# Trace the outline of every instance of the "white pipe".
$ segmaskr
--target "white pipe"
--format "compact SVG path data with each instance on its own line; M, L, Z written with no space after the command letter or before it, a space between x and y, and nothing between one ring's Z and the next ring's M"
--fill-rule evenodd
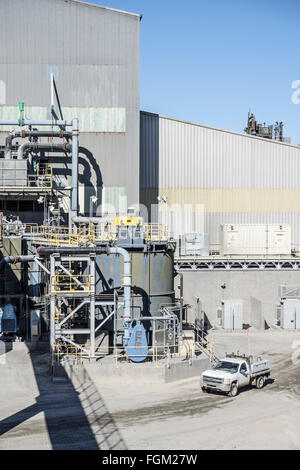
M128 251L123 248L119 247L108 247L108 253L111 254L119 255L123 256L124 262L124 273L123 277L124 297L124 316L123 314L124 322L124 335L123 342L124 346L127 346L130 336L129 331L131 324L132 319L131 310L131 260Z
M72 217L76 217L78 214L78 145L79 127L79 123L77 118L75 118L72 123L72 184L71 207L71 213Z

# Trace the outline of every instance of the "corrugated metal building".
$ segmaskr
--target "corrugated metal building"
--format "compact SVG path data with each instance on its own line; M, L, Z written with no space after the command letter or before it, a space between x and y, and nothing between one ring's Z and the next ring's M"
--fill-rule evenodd
M292 229L292 244L300 249L300 147L288 144L174 119L158 115L141 112L140 181L140 201L149 208L151 204L156 204L158 196L167 198L167 202L159 204L160 220L168 223L172 232L178 234L203 231L209 234L210 246L219 245L220 224L278 223L290 224Z
M88 212L90 196L96 194L100 204L103 196L107 203L118 199L118 195L127 194L129 205L138 201L139 181L139 56L140 15L115 10L74 0L0 0L0 119L18 119L18 102L25 102L26 118L31 119L46 119L50 100L50 72L54 74L65 119L78 117L80 122L80 183L79 196L81 212ZM2 128L0 134L0 145L4 142L6 128Z

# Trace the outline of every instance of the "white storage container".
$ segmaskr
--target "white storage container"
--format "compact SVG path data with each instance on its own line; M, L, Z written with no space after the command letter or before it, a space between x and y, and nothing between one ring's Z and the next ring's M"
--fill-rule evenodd
M242 255L246 256L253 255L291 255L291 230L289 225L259 224L225 224L221 226L221 254L226 255Z

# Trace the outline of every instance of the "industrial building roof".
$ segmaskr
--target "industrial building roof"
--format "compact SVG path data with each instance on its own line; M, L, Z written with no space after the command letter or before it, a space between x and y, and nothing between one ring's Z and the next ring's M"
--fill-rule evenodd
M98 8L100 8L111 11L123 14L139 17L141 20L142 15L135 13L125 11L121 10L115 9L97 4L92 3L81 0L62 0L66 3L78 3L80 4Z
M283 142L277 140L271 139L267 139L260 137L239 132L224 129L193 122L180 119L172 117L162 115L145 111L141 111L142 113L159 117L159 118L177 122L189 125L200 127L217 131L231 134L257 140L261 141L265 141L267 143L272 143L291 147L296 148L300 151L300 146L294 144Z

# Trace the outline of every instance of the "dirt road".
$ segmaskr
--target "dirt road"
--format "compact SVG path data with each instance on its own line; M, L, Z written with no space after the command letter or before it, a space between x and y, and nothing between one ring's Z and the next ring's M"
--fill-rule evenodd
M253 353L266 355L272 362L272 379L262 390L245 389L235 399L219 394L203 394L199 386L199 378L168 384L157 385L110 380L98 374L86 379L79 387L69 383L53 384L48 373L48 356L44 354L28 354L27 350L5 352L0 363L1 380L0 399L0 449L213 449L300 449L300 364L292 360L292 343L300 339L300 334L290 335L271 331L270 334L257 334L250 340ZM244 345L244 337L240 335L216 334L214 339L220 353L229 343L233 350Z

